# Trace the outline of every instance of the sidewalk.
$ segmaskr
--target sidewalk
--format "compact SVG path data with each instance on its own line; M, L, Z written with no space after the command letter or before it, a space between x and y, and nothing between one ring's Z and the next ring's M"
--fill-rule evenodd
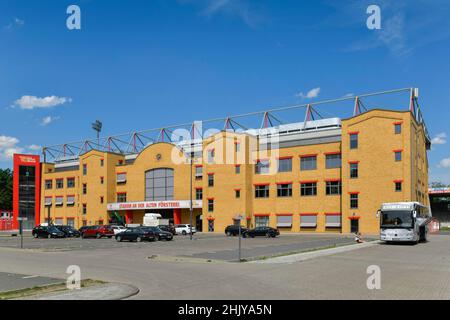
M257 260L248 262L248 263L267 264L279 264L288 263L301 262L319 257L332 255L370 247L377 245L381 242L379 241L370 241L365 243L349 245L328 249L319 250L308 252L278 257L261 260Z

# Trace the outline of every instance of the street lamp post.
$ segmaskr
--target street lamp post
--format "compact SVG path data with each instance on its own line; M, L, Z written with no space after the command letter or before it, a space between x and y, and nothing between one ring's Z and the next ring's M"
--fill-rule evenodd
M194 155L194 151L193 149L194 145L191 141L190 158L190 240L194 239L193 238L192 232L193 216L193 198L192 194L193 182L193 167Z

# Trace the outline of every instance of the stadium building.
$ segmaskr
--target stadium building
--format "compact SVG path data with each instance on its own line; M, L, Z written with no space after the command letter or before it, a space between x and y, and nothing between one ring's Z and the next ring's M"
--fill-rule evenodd
M236 117L226 118L223 130L207 135L200 130L197 122L191 125L188 138L180 138L169 128L159 129L157 137L151 140L145 132L132 133L127 139L119 136L43 148L44 160L39 166L39 174L33 171L39 196L29 207L36 208L34 220L29 208L27 214L31 221L46 222L49 218L53 223L77 226L115 223L142 224L145 213L159 213L176 224L189 224L192 204L192 224L202 232L222 232L230 224L240 223L247 227L267 225L285 232L347 233L356 231L373 234L379 232L379 220L376 214L382 202L418 201L428 205L428 165L427 152L431 144L417 101L417 89L410 89L409 110L362 109L362 96L350 98L354 100L354 115L345 119L337 118L318 119L314 104L306 105L305 121L286 124L274 124L276 118L269 112L264 112L260 129L238 128ZM14 210L15 219L21 213L19 191L16 192L18 203ZM39 160L33 157L32 169ZM22 176L17 181L29 181ZM14 170L21 174L27 170Z

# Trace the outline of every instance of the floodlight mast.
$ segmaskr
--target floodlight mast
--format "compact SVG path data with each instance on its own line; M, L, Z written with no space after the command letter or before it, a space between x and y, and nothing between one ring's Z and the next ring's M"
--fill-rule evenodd
M97 144L99 148L100 146L100 134L103 125L101 121L97 120L93 123L92 124L92 129L96 131L97 135Z

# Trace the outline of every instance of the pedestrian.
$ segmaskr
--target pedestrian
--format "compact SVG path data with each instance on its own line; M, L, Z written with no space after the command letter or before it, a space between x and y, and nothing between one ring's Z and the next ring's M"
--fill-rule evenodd
M359 243L363 243L364 241L362 240L362 236L360 232L356 232L358 233L355 233L355 242Z

